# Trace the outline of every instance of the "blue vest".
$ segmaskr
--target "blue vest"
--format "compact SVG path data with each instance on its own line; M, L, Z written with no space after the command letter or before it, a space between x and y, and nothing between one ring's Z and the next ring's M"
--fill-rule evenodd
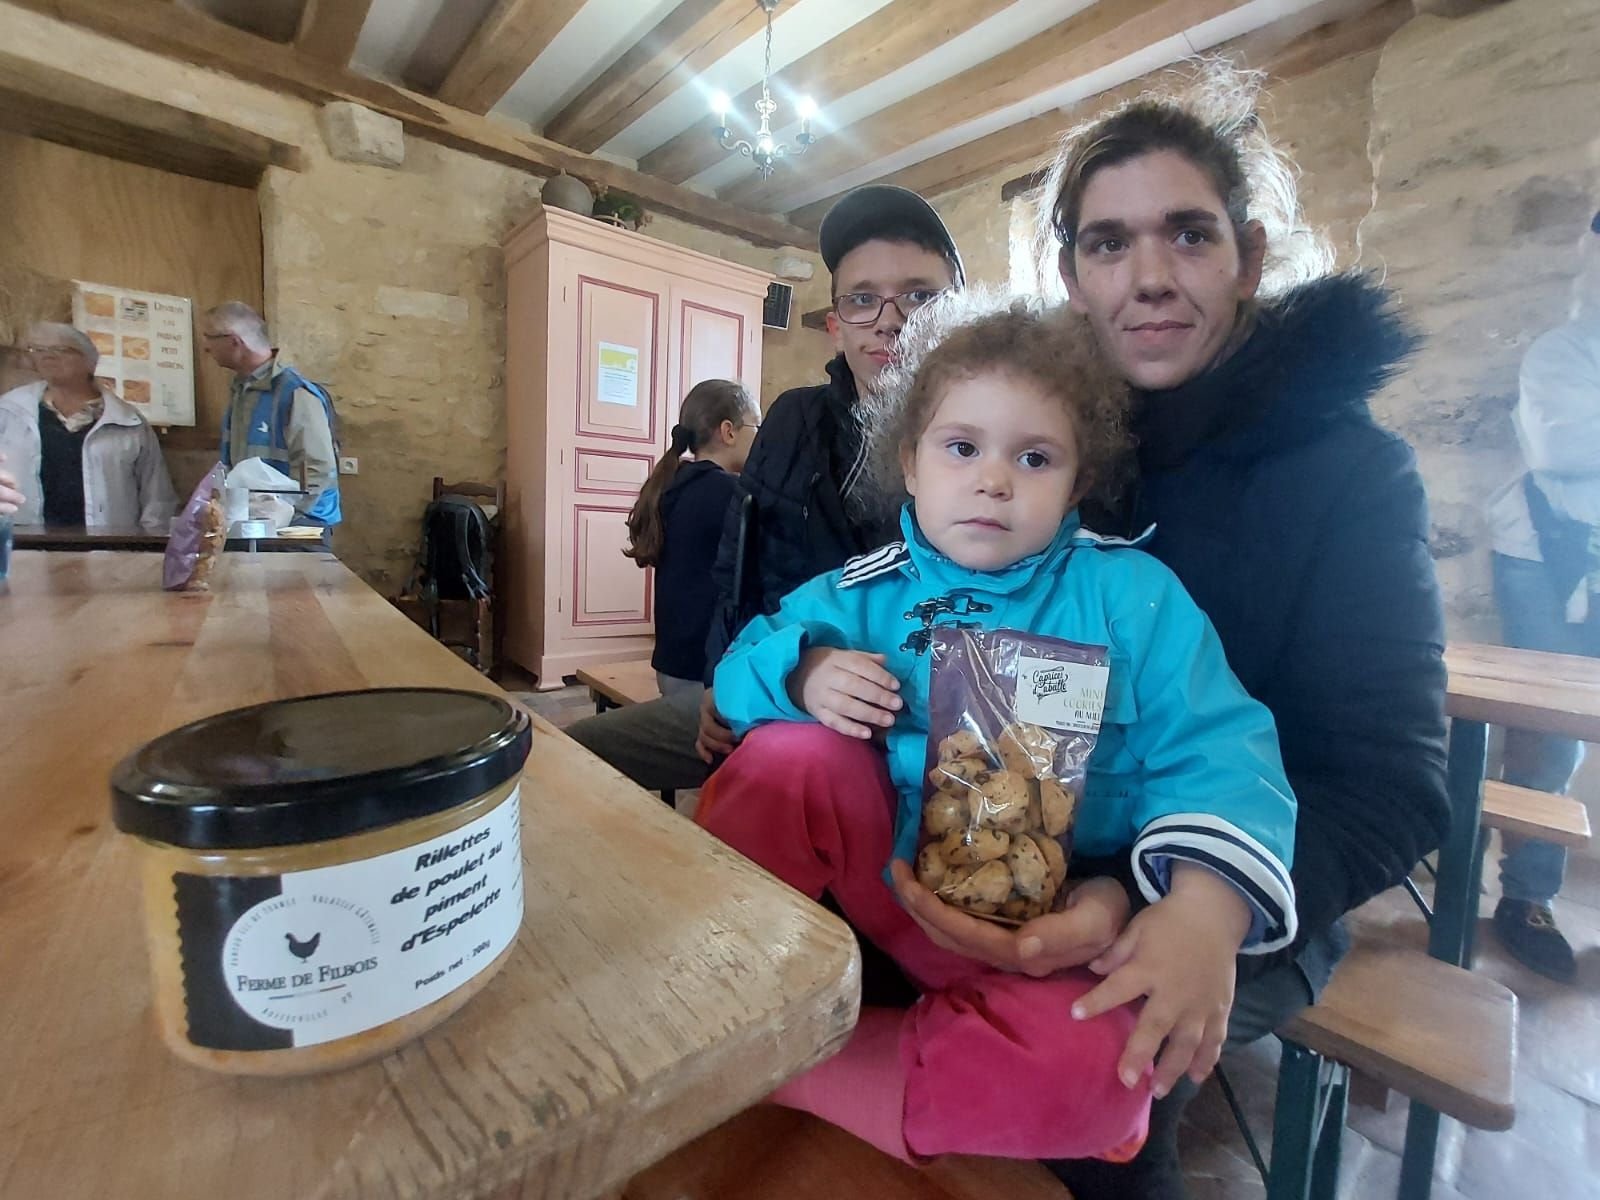
M329 393L321 386L306 379L291 367L283 366L271 380L268 388L259 392L250 416L250 430L246 447L246 457L258 457L280 472L293 477L287 441L287 429L296 390L302 389L321 400L338 455L337 420ZM328 526L340 523L342 515L339 487L336 478L319 494L312 507L296 516L297 521ZM233 408L231 402L224 415L221 436L221 461L229 469L234 465L230 449Z

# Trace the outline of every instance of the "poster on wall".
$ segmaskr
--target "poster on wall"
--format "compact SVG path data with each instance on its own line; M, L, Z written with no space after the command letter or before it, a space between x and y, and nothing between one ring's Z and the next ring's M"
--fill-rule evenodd
M92 340L100 354L96 371L97 379L141 411L153 426L195 425L195 394L191 302L188 298L164 295L74 280L73 323Z
M634 407L638 406L639 350L633 347L601 341L598 344L599 364L597 378L597 397L600 402Z

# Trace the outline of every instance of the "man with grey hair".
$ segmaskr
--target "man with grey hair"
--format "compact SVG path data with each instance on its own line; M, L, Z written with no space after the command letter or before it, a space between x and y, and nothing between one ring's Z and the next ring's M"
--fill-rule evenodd
M143 414L95 377L99 351L90 339L71 325L41 322L29 330L26 348L39 380L0 394L0 516L15 507L16 522L64 527L144 527L164 532L177 503L160 445Z
M265 320L254 309L240 301L227 301L204 313L202 336L205 352L219 365L233 373L230 404L223 418L221 460L229 468L246 458L260 458L278 470L298 480L304 473L306 494L295 498L295 523L330 528L341 520L335 414L330 393L285 363L271 343Z

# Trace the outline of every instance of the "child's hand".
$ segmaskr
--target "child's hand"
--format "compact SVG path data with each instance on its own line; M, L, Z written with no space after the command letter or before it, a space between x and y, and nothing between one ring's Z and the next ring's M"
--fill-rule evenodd
M1126 1087L1135 1086L1165 1042L1151 1087L1155 1097L1164 1097L1185 1071L1198 1084L1213 1070L1226 1036L1235 983L1235 956L1252 923L1250 906L1234 888L1206 867L1175 861L1168 895L1133 918L1112 949L1088 966L1106 978L1073 1006L1073 1018L1087 1019L1143 996L1148 999L1119 1062L1119 1074Z
M1014 929L981 919L946 904L915 879L909 864L896 858L890 865L901 905L937 946L1000 969L1040 978L1069 967L1085 964L1108 951L1127 923L1131 904L1119 881L1106 877L1087 879L1073 889L1062 912L1045 914Z
M854 738L869 739L877 728L890 728L903 703L898 695L899 681L883 667L885 655L829 648L806 649L797 668L788 676L787 689L794 703L829 728Z

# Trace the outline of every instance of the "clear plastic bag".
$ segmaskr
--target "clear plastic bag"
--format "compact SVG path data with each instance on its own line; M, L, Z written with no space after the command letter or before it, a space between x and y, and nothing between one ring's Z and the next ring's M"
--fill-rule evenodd
M945 902L979 917L1015 925L1063 907L1079 799L1083 793L1086 765L1097 740L1109 674L1108 649L1005 629L990 631L945 626L934 630L930 688L929 734L921 825L915 871L918 879Z
M224 483L227 470L218 462L198 483L182 511L173 521L163 563L163 587L167 590L207 590L209 573L224 546L226 535L226 518L224 510Z

